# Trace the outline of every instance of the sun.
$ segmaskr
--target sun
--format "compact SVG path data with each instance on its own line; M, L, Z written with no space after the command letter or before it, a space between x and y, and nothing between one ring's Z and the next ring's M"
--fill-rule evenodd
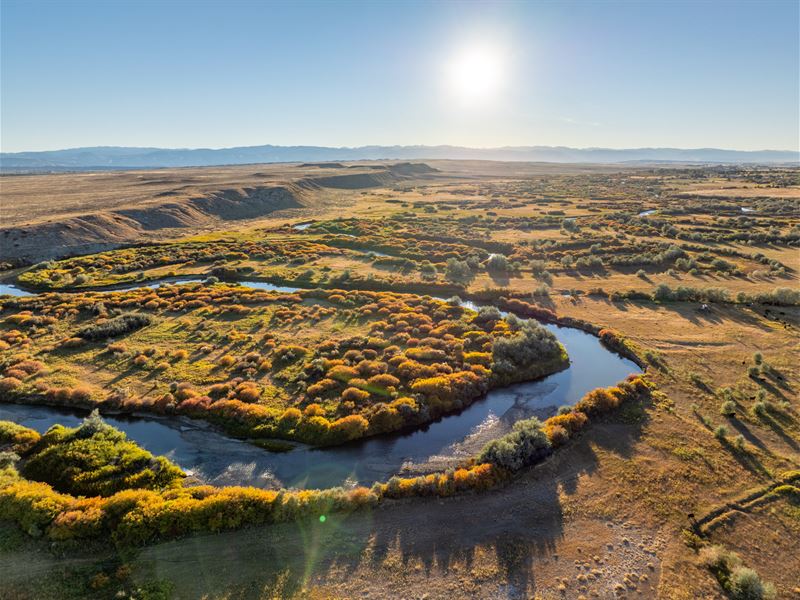
M448 88L458 102L465 106L484 106L496 97L504 83L505 75L505 61L501 51L497 47L487 44L471 44L460 49L454 53L447 65L446 73Z

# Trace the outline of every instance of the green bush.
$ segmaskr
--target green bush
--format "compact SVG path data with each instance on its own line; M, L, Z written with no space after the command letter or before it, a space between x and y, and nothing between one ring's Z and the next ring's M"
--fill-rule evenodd
M26 458L21 470L25 477L50 484L58 491L75 495L111 495L118 491L134 488L158 489L175 485L185 476L179 468L164 457L156 457L127 439L126 435L104 422L95 411L78 428L67 428L57 424L48 430Z
M735 600L762 600L775 597L775 590L772 584L763 582L757 572L750 568L740 566L733 569L730 576L730 585L732 598Z
M530 419L519 421L515 424L511 432L486 444L477 459L479 463L490 463L512 471L518 470L537 461L551 452L551 444L543 430L541 422L535 417Z

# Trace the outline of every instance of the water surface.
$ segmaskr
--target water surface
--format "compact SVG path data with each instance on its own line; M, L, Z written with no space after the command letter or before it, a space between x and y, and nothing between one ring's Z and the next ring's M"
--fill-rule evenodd
M185 418L106 416L107 420L152 453L169 457L189 473L204 481L219 485L251 485L259 487L327 487L341 485L369 484L406 471L417 472L454 464L458 459L472 455L489 439L502 435L518 420L533 416L546 417L555 413L558 407L573 404L591 389L613 385L639 369L634 363L606 349L595 336L578 329L547 324L543 326L553 332L566 349L570 359L570 367L540 380L495 390L457 414L452 414L413 432L381 436L327 449L315 449L300 445L290 452L273 453L221 434L205 423ZM0 420L11 420L42 432L54 424L75 425L85 413L38 406L0 404ZM296 292L299 288L249 281L242 284L248 287L286 293ZM465 301L464 306L479 310L479 305Z

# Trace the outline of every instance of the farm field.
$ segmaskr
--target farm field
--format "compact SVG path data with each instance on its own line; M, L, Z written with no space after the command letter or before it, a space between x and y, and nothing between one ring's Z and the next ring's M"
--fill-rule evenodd
M383 162L316 165L267 165L4 177L2 287L0 302L0 405L36 407L48 420L28 416L22 425L0 420L0 597L352 598L357 597L726 598L748 577L783 599L800 595L800 557L792 549L800 527L800 204L800 170L795 167L559 165L454 161ZM211 483L136 437L137 418L221 435L266 455L326 457L325 452L381 452L413 435L443 436L429 460L379 481L349 478L330 488ZM517 395L501 410L472 412L503 393ZM479 413L466 436L447 425ZM22 209L33 198L58 198L56 205ZM623 374L610 380L596 377L612 363ZM42 424L85 418L48 431ZM117 418L128 435L102 421Z

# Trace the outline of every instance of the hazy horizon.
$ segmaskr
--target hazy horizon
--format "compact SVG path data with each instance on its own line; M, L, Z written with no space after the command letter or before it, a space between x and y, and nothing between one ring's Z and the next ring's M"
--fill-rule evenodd
M452 147L473 150L493 150L535 148L561 148L584 151L595 150L623 151L630 150L681 150L685 151L700 150L717 150L729 152L798 152L800 149L786 148L726 148L711 146L686 147L666 146L617 147L609 146L575 146L540 144L509 145L499 146L464 146L444 143L436 144L366 144L354 146L342 145L323 145L303 143L291 144L276 144L265 142L265 143L222 146L156 146L152 145L132 146L117 144L101 144L43 149L30 149L10 151L2 150L2 154L21 154L43 152L56 152L99 148L152 150L156 151L169 150L187 151L202 150L227 150L237 148L254 148L271 146L284 148L297 147L321 148L354 150L364 148L384 147L389 148L437 148Z
M5 0L2 4L2 131L0 147L4 153L89 147L222 148L264 145L337 147L443 145L483 148L546 146L577 148L715 148L748 151L770 149L794 151L800 147L800 8L796 2L621 2L497 3L469 2L350 3L128 2Z

